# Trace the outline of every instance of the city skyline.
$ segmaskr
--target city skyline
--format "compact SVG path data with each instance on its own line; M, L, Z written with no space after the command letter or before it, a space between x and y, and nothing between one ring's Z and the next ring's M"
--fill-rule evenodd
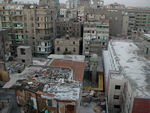
M104 4L110 4L116 2L121 4L125 4L127 6L136 6L145 7L149 7L150 6L150 2L147 0L141 0L143 1L139 0L132 0L134 1L128 0L104 0ZM24 0L28 2L28 1L31 2L29 1L33 2L37 2L40 0ZM60 3L64 3L67 1L65 0L60 0ZM13 0L16 1L23 1L21 0Z

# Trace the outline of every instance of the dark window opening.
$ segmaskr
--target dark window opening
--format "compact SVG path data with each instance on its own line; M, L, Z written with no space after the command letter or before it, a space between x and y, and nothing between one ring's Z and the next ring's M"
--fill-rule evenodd
M118 85L117 86L116 84L115 89L120 89L122 87Z
M58 46L57 51L60 51L60 48Z
M22 63L25 63L25 61L26 60L22 59Z
M52 100L47 100L47 102L48 106L52 106Z
M120 105L114 105L114 108L116 108L120 109Z
M21 48L20 50L22 55L25 55L25 49Z
M65 51L68 51L67 47L66 49L65 47Z
M119 95L114 95L114 99L119 99Z

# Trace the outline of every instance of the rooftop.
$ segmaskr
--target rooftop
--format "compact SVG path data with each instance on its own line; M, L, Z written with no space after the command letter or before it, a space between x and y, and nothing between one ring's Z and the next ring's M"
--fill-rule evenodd
M73 72L71 68L61 67L55 67L37 66L32 66L34 65L27 67L23 72L19 74L15 74L11 80L3 87L5 88L9 88L14 86L24 88L32 91L43 96L43 98L49 98L53 97L54 99L61 100L68 100L75 101L79 99L80 89L80 83L76 81L73 80Z
M30 48L30 46L20 46L17 48Z
M69 60L74 61L80 62L84 62L85 56L81 55L62 55L50 54L52 55L48 56L48 58L55 59Z
M123 77L122 76L123 74L124 78L128 80L131 85L132 89L135 93L135 96L138 97L146 98L150 98L150 69L149 71L150 65L150 61L143 56L142 55L140 48L132 41L130 40L114 40L110 42L108 51L105 51L104 53L106 74L107 76L110 69L111 70L115 72L120 72L122 75L116 76L117 80L119 77L119 79ZM109 60L111 56L114 61ZM114 78L116 77L114 76L113 76Z
M144 36L148 37L150 40L150 34L144 34Z
M77 81L82 81L83 80L84 70L84 66L85 66L84 62L71 61L69 60L56 59L52 61L54 62L51 63L52 68L53 66L56 67L69 67L73 69L73 79Z

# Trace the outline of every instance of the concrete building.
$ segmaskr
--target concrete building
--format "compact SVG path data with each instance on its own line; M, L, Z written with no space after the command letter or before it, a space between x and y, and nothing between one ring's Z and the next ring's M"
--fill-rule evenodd
M66 18L67 13L67 9L65 8L61 8L60 11L60 17Z
M144 34L140 37L142 44L143 42L144 47L143 47L145 55L148 57L150 57L150 34Z
M133 41L129 40L113 40L109 42L108 51L104 51L103 55L104 61L105 78L106 84L106 93L108 100L109 112L114 113L150 113L149 108L150 102L150 93L149 86L150 84L148 76L149 76L149 69L148 71L149 65L149 60L144 57L143 52L141 48L140 43L137 46Z
M35 56L46 56L50 54L53 50L53 41L55 37L55 19L57 18L56 11L57 10L46 8L40 8L36 9L36 7L32 8L28 8L24 9L26 21L25 22L26 28L25 26L26 35L28 40L28 44L26 45L30 45L32 47L32 51Z
M80 22L84 22L85 18L84 11L85 11L85 7L84 6L80 6L79 8L78 6L77 13L77 21Z
M92 3L93 7L94 8L99 8L104 6L104 1L102 0L93 0L93 5Z
M0 61L4 61L8 60L8 59L10 55L10 44L8 43L10 43L9 39L8 30L6 30L0 29Z
M31 65L32 63L32 54L31 47L29 46L19 46L17 49L17 59L19 63L24 63L26 65Z
M55 37L60 38L62 36L64 36L69 33L69 36L74 37L81 37L82 35L82 24L78 22L70 21L57 21L56 24L56 32L57 36Z
M127 9L127 10L129 17L129 22L128 31L128 35L131 35L134 30L136 30L140 29L146 31L148 31L150 29L149 25L150 27L150 10L149 9L135 8L133 9Z
M105 7L109 9L125 9L126 8L124 4L114 3L112 4L106 5Z
M20 106L23 109L24 113L38 112L49 112L60 113L58 112L65 113L70 113L68 112L75 113L79 113L79 110L81 98L81 93L82 83L84 71L84 56L75 55L75 56L69 55L71 56L57 55L52 55L48 57L49 59L45 65L43 66L38 65L40 66L33 65L26 68L21 75L17 75L13 78L6 84L5 84L4 88L8 88L15 87L16 91L17 98L17 102ZM22 81L22 77L24 78Z
M90 7L90 3L91 5L90 1L91 0L79 0L79 6Z
M54 8L59 9L60 7L59 0L39 0L39 5L42 6L48 6L50 8Z
M79 4L79 0L68 0L68 5L69 7L67 8L72 9L76 9L77 8Z
M57 17L57 11L59 10L52 8L40 7L37 5L31 5L19 4L15 4L11 3L13 4L1 4L0 9L2 20L2 28L6 29L10 29L11 51L12 55L16 56L17 51L16 48L20 45L32 46L32 53L36 56L46 56L50 54L53 50L52 41L55 37L55 21ZM42 43L42 48L41 46Z
M110 36L127 35L128 27L128 16L126 12L121 10L117 10L102 8L98 8L96 9L92 8L89 8L85 9L85 21L90 21L97 20L97 21L102 19L106 19L110 21L109 22Z
M77 21L77 9L68 9L66 13L66 20L69 21Z
M103 55L102 54L102 50L108 49L107 48L109 37L109 21L107 20L102 20L100 21L94 21L84 22L83 38L83 53L86 57L88 59L91 55L96 54L99 56Z
M55 54L67 54L78 55L82 53L81 48L82 47L81 42L82 38L80 37L71 37L68 35L64 36L65 37L55 39Z

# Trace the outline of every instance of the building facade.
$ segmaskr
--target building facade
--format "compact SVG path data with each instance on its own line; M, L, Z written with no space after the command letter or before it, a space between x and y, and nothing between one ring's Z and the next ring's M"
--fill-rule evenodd
M16 56L17 51L16 48L20 45L32 46L32 53L36 56L45 56L50 54L53 50L53 43L52 41L55 37L55 21L57 17L57 10L53 8L54 9L44 7L40 7L37 5L33 5L17 4L11 3L13 4L1 4L0 8L2 24L2 28L6 29L10 29L10 34L9 32L11 43L11 51L12 55Z
M8 43L10 43L9 39L8 30L6 30L0 29L0 61L4 61L8 60L8 59L10 55L10 44Z
M82 24L78 22L70 21L59 21L57 22L56 23L56 32L57 36L56 37L60 38L58 37L64 36L69 33L70 36L73 37L81 37L82 35Z
M105 78L106 82L106 93L108 100L109 112L114 113L142 113L140 112L146 113L150 113L149 108L146 106L149 106L150 97L149 93L150 91L148 88L149 84L147 77L149 75L145 74L149 72L150 71L143 67L143 65L147 66L147 68L149 68L149 64L147 64L148 60L143 55L137 54L140 52L144 53L140 46L141 42L137 45L133 41L129 40L113 40L109 42L108 51L104 51L103 55L104 61Z
M148 9L132 8L134 9L127 9L127 10L129 17L129 22L128 31L128 35L131 35L134 30L139 30L140 29L146 31L148 31L150 27L149 28L150 24L150 10Z
M109 21L107 20L103 20L99 21L84 22L83 38L83 53L87 58L93 55L93 54L97 54L98 56L102 55L102 50L108 49L107 48L107 47L109 39Z
M82 41L81 37L71 37L67 35L67 36L60 38L55 39L55 54L70 54L77 55L81 54L81 39Z

